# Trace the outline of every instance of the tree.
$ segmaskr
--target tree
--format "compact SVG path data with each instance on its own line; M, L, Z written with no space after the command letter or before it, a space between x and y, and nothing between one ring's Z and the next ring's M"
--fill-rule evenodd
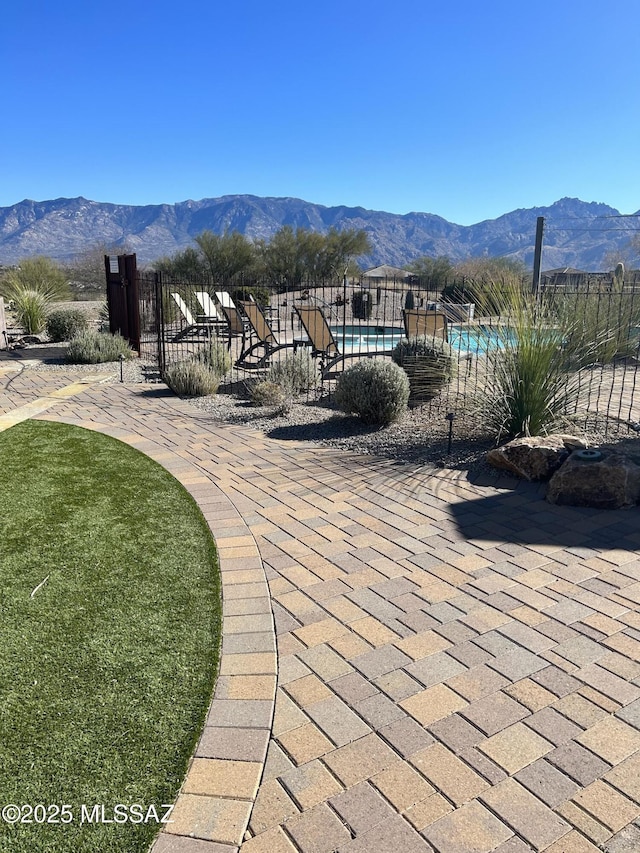
M432 256L423 256L416 259L404 268L422 278L428 280L429 289L438 290L443 288L455 276L455 269L450 259L446 256L430 257Z
M186 250L176 252L173 256L160 258L154 262L153 266L156 271L166 274L171 277L179 279L183 279L200 278L207 273L207 267L203 255L197 250L189 246Z
M325 235L305 229L299 228L294 231L292 227L287 225L274 234L269 243L261 241L260 250L266 274L278 285L298 286L304 281L336 280L342 277L349 268L353 258L371 252L371 247L367 234L362 230L347 229L341 231L333 227Z
M291 226L286 225L276 232L268 243L260 240L259 249L265 273L275 285L295 287L300 285L304 278L309 260L309 243L305 247L304 229L298 229L294 232Z
M340 277L345 274L349 266L349 262L360 256L370 254L372 250L372 245L366 232L362 229L350 229L338 230L332 226L325 237L325 269L328 277Z
M203 258L206 270L217 283L226 286L242 273L248 273L255 267L256 259L256 251L254 245L243 235L236 231L219 235L207 230L198 235L195 239Z

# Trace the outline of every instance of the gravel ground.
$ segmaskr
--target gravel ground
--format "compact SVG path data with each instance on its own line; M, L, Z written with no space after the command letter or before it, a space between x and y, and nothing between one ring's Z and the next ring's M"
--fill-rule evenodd
M357 417L346 415L335 408L329 397L294 403L286 413L272 407L255 407L238 394L222 394L212 397L197 398L191 401L193 406L223 422L246 424L262 431L269 437L281 440L311 441L325 445L415 464L433 464L445 467L466 468L478 461L492 444L491 439L474 426L472 416L458 416L454 422L451 449L449 453L449 423L445 418L446 408L433 405L408 410L402 419L386 427L365 426Z
M215 420L225 423L248 425L275 439L284 440L311 441L324 445L376 456L414 465L430 465L452 469L467 470L472 478L490 470L484 461L485 452L495 444L470 406L463 412L458 410L452 423L451 443L449 439L450 423L446 417L452 406L445 398L408 410L401 420L384 428L363 425L358 418L346 415L337 410L328 396L311 399L302 398L285 412L271 407L257 407L251 404L241 382L223 388L215 396L189 399L195 409L210 414ZM35 343L9 353L0 353L3 361L28 362L30 371L61 371L77 374L101 372L112 374L112 382L120 381L120 362L95 365L69 365L64 360L64 347L59 344ZM639 436L624 430L617 435L606 434L606 423L602 420L590 426L588 431L568 425L565 431L586 437L591 445L616 446L625 451L635 453ZM122 364L123 381L128 384L160 382L156 368L133 359Z

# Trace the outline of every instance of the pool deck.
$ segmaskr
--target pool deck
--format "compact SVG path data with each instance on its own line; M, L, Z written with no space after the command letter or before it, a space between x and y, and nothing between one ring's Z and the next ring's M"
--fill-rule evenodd
M36 372L9 360L0 362L0 428L29 416L72 423L116 437L150 455L174 474L198 501L218 543L223 580L224 616L221 670L206 725L169 826L153 846L154 853L388 853L528 853L629 853L640 850L640 531L637 509L608 512L546 505L541 488L497 477L483 485L469 483L460 472L397 464L304 443L275 441L245 427L222 425L159 386L118 384L98 376L82 385L76 372Z

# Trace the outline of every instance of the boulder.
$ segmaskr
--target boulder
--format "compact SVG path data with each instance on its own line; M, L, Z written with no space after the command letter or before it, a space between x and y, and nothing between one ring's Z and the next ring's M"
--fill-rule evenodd
M579 453L573 453L551 479L546 499L553 504L591 507L603 509L614 509L632 506L640 502L640 467L631 458L620 453L602 451L602 459L595 461L587 461L579 458Z
M532 481L546 481L557 471L573 450L587 447L581 438L567 435L551 435L517 438L500 447L490 450L486 455L487 462L497 468L509 471L519 477Z

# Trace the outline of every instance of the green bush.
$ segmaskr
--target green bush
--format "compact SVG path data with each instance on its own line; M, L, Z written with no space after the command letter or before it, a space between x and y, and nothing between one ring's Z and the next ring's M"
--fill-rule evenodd
M46 257L31 257L33 258L22 259L16 267L9 270L5 273L0 283L0 294L9 299L16 299L16 295L23 291L36 292L42 295L48 302L65 300L71 298L71 293L65 272L52 260Z
M271 291L266 287L258 285L246 286L239 286L237 285L230 288L228 292L232 299L236 304L240 301L248 301L251 295L258 305L263 308L269 305L270 301Z
M319 378L316 362L305 349L294 353L289 354L272 365L267 372L267 380L282 387L285 393L294 394L304 393L318 386Z
M45 329L49 301L46 295L34 290L22 289L13 289L12 296L17 323L26 334L38 334Z
M282 407L286 402L287 396L285 391L281 385L271 381L264 380L254 385L250 391L252 403L257 406L275 406Z
M83 310L71 308L69 309L58 309L51 312L48 316L46 322L46 327L49 338L53 342L69 341L80 333L88 329L88 319L86 314Z
M74 337L69 343L66 354L66 360L70 363L88 364L103 363L118 361L121 355L128 359L132 357L132 352L127 342L121 336L92 331L85 331Z
M194 359L205 365L221 378L225 376L230 371L232 364L232 359L228 350L224 344L217 339L213 339L202 348L195 354Z
M430 399L443 387L449 383L455 374L457 366L457 362L452 347L445 341L440 338L429 336L419 336L401 340L392 351L392 360L405 370L409 378L411 391L410 402L418 402Z
M371 318L373 307L373 302L371 292L367 290L358 290L352 296L352 309L353 317L357 319L367 320Z
M479 417L493 432L498 441L523 436L545 435L557 428L567 428L567 420L576 410L585 389L579 366L591 363L597 346L597 341L585 341L579 332L581 322L579 317L567 315L561 317L557 306L547 304L530 294L523 294L519 303L514 306L506 322L495 326L494 331L501 342L501 347L487 354L486 385L479 406Z
M207 396L217 393L221 377L203 363L195 360L186 360L170 365L164 373L164 380L171 390L181 396Z
M344 372L339 378L335 393L335 402L342 411L355 414L368 424L387 424L399 419L406 407L410 392L409 380L404 370L392 362L368 360L358 363Z

